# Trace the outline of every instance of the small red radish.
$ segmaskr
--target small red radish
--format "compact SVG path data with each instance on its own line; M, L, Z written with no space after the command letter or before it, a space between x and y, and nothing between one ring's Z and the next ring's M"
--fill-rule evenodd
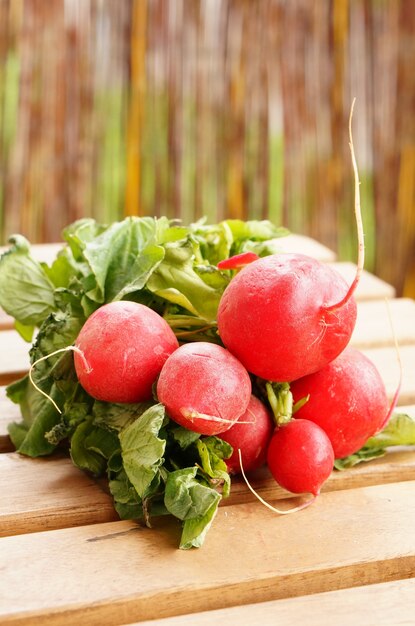
M161 371L157 384L157 395L160 402L165 405L168 415L179 424L191 430L207 435L219 434L229 429L247 409L251 393L251 382L248 372L231 353L219 345L207 342L192 342L180 346L166 361Z
M349 123L350 146L355 180L355 210L359 249L356 277L349 288L339 273L317 260L302 254L277 254L257 260L243 268L229 283L220 301L217 318L219 334L224 344L242 363L250 372L264 379L276 382L290 382L320 369L339 355L349 342L356 320L356 305L353 296L364 265L364 238L360 206L359 183L351 132L352 107Z
M375 365L362 352L348 346L336 359L319 371L291 383L290 388L295 402L308 395L310 399L296 412L295 417L311 420L320 426L327 434L332 444L336 458L341 458L353 453L362 447L367 440L381 429L387 419L390 409L384 383Z
M102 401L118 403L134 403L152 399L152 387L165 361L179 346L177 339L167 322L158 314L148 307L138 303L127 301L117 301L102 306L89 317L82 328L75 343L74 363L77 376L82 387L94 398Z
M317 497L323 484L331 474L334 462L334 455L331 443L325 432L313 422L303 419L296 419L283 424L275 430L269 445L267 455L267 463L271 473L278 484L292 493L310 493Z
M233 451L232 456L225 460L228 470L230 474L238 474L241 470L238 451L239 448L242 455L244 471L248 472L253 471L265 464L268 445L275 428L275 425L270 412L259 399L251 395L247 410L231 428L219 436L233 447Z

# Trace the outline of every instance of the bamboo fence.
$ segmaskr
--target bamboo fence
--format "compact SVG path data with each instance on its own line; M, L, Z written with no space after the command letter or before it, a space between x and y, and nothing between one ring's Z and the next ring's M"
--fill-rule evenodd
M361 180L368 268L396 286L398 293L415 296L415 1L405 0L0 0L0 222L1 244L14 232L21 232L33 242L57 241L64 225L87 215L105 223L128 215L165 215L190 221L206 216L210 222L229 217L269 219L294 231L313 236L338 252L341 259L356 259L356 242L353 212L353 180L348 144L347 123L352 97L356 97L354 136Z

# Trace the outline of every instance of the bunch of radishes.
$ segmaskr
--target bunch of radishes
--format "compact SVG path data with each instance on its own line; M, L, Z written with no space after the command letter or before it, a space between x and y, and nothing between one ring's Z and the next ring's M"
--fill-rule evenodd
M232 445L234 453L227 463L231 473L253 470L266 461L273 476L280 485L294 493L312 493L315 497L332 471L334 460L353 453L384 426L393 407L389 407L384 384L374 365L361 353L348 346L356 321L357 309L353 295L363 268L364 245L360 211L359 184L349 126L356 192L355 208L359 242L359 256L356 277L350 288L337 272L325 264L301 254L277 254L260 259L249 253L217 264L222 271L238 270L223 293L218 310L218 334L223 346L206 342L179 344L167 322L150 308L133 302L119 301L102 306L87 320L76 341L75 366L80 383L92 397L109 402L139 402L151 399L155 388L158 402L163 403L170 418L179 424L204 435L218 435ZM252 381L258 380L289 383L293 401L298 408L295 413L272 418L269 408L252 394Z

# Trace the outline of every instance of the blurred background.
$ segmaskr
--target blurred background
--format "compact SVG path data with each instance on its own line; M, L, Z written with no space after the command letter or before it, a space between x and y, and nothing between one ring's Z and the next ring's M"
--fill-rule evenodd
M348 141L348 120L352 98L357 98L352 129L360 176L367 254L366 268L393 284L399 293L415 297L415 0L0 0L0 244L5 244L9 235L19 231L34 243L59 241L63 226L86 215L105 223L129 215L165 215L189 222L206 216L210 223L226 218L269 219L296 232L314 237L338 253L340 259L356 260L357 253L353 206L354 188Z

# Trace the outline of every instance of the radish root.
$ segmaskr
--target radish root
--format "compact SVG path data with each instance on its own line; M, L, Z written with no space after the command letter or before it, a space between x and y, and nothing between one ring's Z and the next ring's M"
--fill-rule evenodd
M354 98L352 102L349 119L349 142L355 185L355 194L354 205L356 222L358 239L358 257L356 273L355 277L346 294L342 300L336 304L322 307L326 311L332 313L346 304L350 299L354 293L359 282L364 268L365 249L364 240L364 233L362 219L360 197L360 184L357 163L355 155L352 132L352 120L354 107L356 99Z
M202 419L214 422L234 425L235 424L254 424L256 419L248 421L235 420L231 420L213 415L201 413L193 409L181 408L180 411L183 417L192 421L196 419Z
M386 417L378 432L382 430L386 425L391 417L393 412L396 407L401 389L403 374L403 368L398 343L392 318L391 311L388 299L385 299L386 302L388 315L393 337L394 345L396 350L397 358L399 369L399 377L397 386L395 391Z
M33 379L32 374L33 370L40 362L44 361L53 356L62 353L66 352L71 351L78 353L82 359L84 363L87 373L90 373L92 370L83 352L76 346L67 346L67 347L56 350L49 354L39 358L32 364L30 368L28 373L30 382L36 390L50 401L54 406L59 413L62 414L62 411L53 399L37 385Z
M241 451L239 447L238 452L241 471L242 476L247 486L253 495L265 506L271 511L282 515L294 513L306 508L312 504L317 498L318 494L314 495L311 499L297 506L290 509L284 510L278 509L270 504L259 495L252 486L249 482L244 471L243 467Z

